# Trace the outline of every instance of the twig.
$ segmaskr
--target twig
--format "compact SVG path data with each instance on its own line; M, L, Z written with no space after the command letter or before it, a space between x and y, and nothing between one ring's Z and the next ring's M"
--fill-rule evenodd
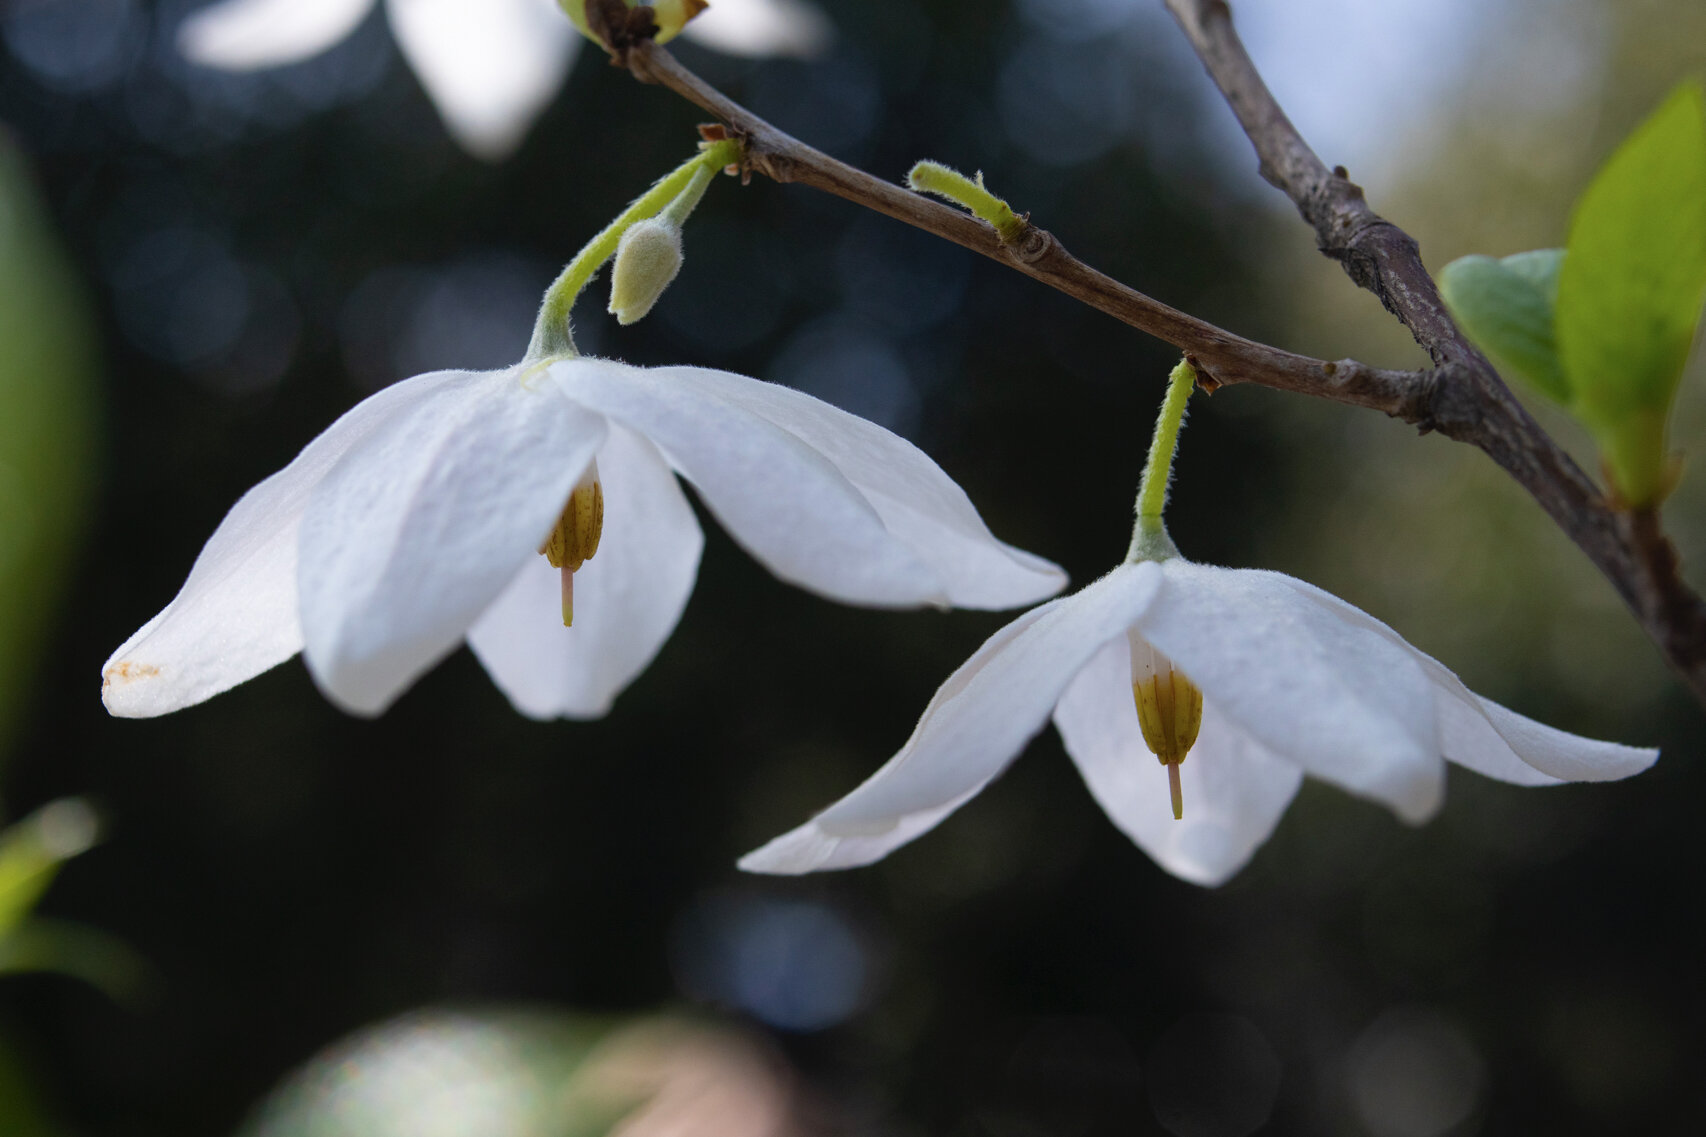
M1050 233L1029 224L1009 242L981 220L843 164L788 135L712 88L665 50L645 40L629 47L621 60L640 80L663 85L720 119L746 147L745 170L826 191L961 245L1023 273L1182 350L1209 387L1246 382L1375 410L1481 448L1527 490L1612 583L1678 675L1706 704L1706 606L1677 576L1675 554L1652 518L1614 510L1593 483L1520 406L1482 355L1464 338L1447 312L1412 238L1374 213L1342 169L1329 171L1303 141L1262 81L1238 39L1224 0L1166 0L1256 147L1264 177L1289 195L1315 231L1323 253L1338 260L1357 283L1373 291L1427 351L1436 366L1420 371L1381 370L1354 360L1321 361L1245 339L1139 293L1075 259Z
M1008 265L1132 326L1168 342L1187 354L1209 388L1223 384L1252 383L1315 395L1384 412L1411 422L1422 423L1433 373L1377 369L1354 360L1322 361L1251 341L1182 312L1126 286L1075 259L1049 232L1027 223L1017 238L1004 243L993 227L963 212L842 163L789 136L712 88L662 48L646 42L628 49L628 65L638 78L666 86L723 121L746 146L746 168L782 183L796 183L823 190L890 216Z
M1224 0L1165 0L1253 144L1262 176L1287 195L1315 231L1320 251L1339 262L1356 283L1377 295L1437 364L1429 420L1442 434L1479 447L1528 491L1610 581L1679 676L1706 704L1706 605L1678 576L1676 554L1653 513L1616 510L1589 478L1522 408L1489 363L1467 340L1451 318L1411 236L1375 213L1342 167L1330 170L1304 141L1264 83L1233 27L1231 12Z

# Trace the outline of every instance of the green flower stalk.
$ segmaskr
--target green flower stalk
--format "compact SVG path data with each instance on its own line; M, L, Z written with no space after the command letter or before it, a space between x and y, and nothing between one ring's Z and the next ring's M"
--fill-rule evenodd
M1150 560L1161 561L1180 556L1179 552L1167 532L1163 519L1173 460L1188 401L1197 380L1195 369L1186 361L1181 359L1170 374L1169 385L1152 437L1149 453L1136 500L1134 531L1126 559L1128 565Z
M926 160L918 162L908 173L907 185L915 191L933 194L955 202L995 228L1004 243L1013 243L1022 234L1026 225L1025 218L1015 214L1006 201L996 196L985 187L982 172L970 178L941 163Z
M700 153L664 177L583 247L548 289L543 300L524 362L530 364L579 356L571 331L570 315L576 299L603 264L618 252L624 234L637 224L651 218L676 201L698 180L701 194L712 173L740 159L740 143L726 140L704 145Z
M635 224L622 235L612 269L611 297L608 310L625 326L636 322L647 314L678 273L682 263L682 226L701 198L713 175L713 167L701 164L694 172L686 188L657 216Z

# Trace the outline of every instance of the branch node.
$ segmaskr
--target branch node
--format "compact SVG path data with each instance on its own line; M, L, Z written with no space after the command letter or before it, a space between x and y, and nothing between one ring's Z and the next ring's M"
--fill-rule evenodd
M644 52L633 52L642 43L649 44L660 30L654 9L648 5L640 5L630 9L620 0L586 0L585 13L588 27L599 39L610 56L611 65L629 70L638 80L648 83L658 82L645 65Z
M1186 352L1184 356L1185 363L1194 371L1196 378L1196 387L1206 395L1213 395L1224 383L1203 365L1194 353Z
M1028 224L1028 214L1022 219L1023 225L1015 239L1011 241L1003 239L1002 243L1014 258L1025 265L1033 265L1051 253L1059 244L1047 230Z

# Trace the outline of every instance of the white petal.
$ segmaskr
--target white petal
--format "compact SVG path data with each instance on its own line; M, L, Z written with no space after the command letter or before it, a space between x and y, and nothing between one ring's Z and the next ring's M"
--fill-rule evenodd
M669 381L698 388L707 394L760 417L791 434L829 460L843 476L855 486L881 518L886 528L943 577L950 603L958 607L998 609L1030 604L1056 593L1066 582L1066 574L1052 563L1001 542L992 535L962 489L917 447L879 426L794 389L730 373L704 369L675 368Z
M1184 809L1182 820L1173 817L1166 770L1144 744L1135 712L1128 647L1122 638L1104 646L1068 687L1055 710L1054 720L1065 745L1095 798L1115 824L1166 870L1183 879L1205 886L1217 886L1239 871L1269 837L1302 782L1303 772L1297 765L1276 758L1228 723L1212 703L1206 703L1200 737L1180 767Z
M1621 779L1645 770L1657 760L1659 751L1590 739L1541 724L1467 690L1448 672L1449 682L1438 681L1438 704L1443 750L1448 759L1485 776L1521 785L1546 785L1569 781L1601 781Z
M1282 574L1257 570L1234 570L1170 560L1163 565L1164 582L1160 595L1137 626L1139 633L1175 662L1235 726L1272 753L1354 793L1383 802L1411 824L1431 817L1443 798L1444 770L1430 684L1411 648L1384 635L1378 622L1329 594Z
M307 445L289 465L252 488L233 506L202 550L177 597L115 652L103 667L103 700L112 715L145 718L191 706L271 668L302 649L297 610L297 538L302 511L315 485L345 452L453 379L456 373L435 373L396 383L358 404Z
M1565 781L1604 781L1625 778L1649 768L1658 757L1658 750L1584 738L1537 722L1471 692L1451 670L1412 645L1390 627L1340 599L1301 582L1293 582L1323 606L1332 610L1344 621L1383 638L1411 656L1432 684L1442 754L1453 762L1497 780L1528 786L1552 785Z
M580 46L581 38L552 0L386 0L394 33L404 54L456 140L471 153L490 161L500 160L514 151L529 127L560 86Z
M1084 664L1112 639L1119 638L1156 595L1160 574L1155 565L1124 566L1072 596L1055 600L1022 615L985 642L938 690L906 745L863 784L809 822L741 859L740 867L749 871L795 873L868 864L929 829L1000 774L1044 724L1060 695Z
M833 37L833 28L828 18L816 7L800 0L715 0L708 8L687 24L684 34L714 49L738 56L755 57L782 56L811 57L825 49Z
M250 70L294 63L319 54L348 36L363 20L374 0L223 0L192 13L178 28L178 47L185 57L196 63L231 70Z
M513 584L476 623L468 636L471 648L520 712L536 718L594 718L607 713L614 698L650 663L679 620L694 585L704 538L675 476L650 442L615 424L597 458L605 506L603 535L597 553L575 575L574 627L562 627L559 573L541 555L530 558Z
M708 507L751 554L782 579L843 602L894 607L948 603L945 580L907 544L887 530L875 509L823 454L762 417L719 396L702 378L719 374L695 368L641 369L610 361L581 359L553 365L552 372L569 396L650 438L674 468L696 486Z
M473 622L515 577L559 516L573 486L605 438L605 421L566 400L542 374L510 371L462 374L435 398L394 419L329 470L311 497L302 520L298 574L306 663L328 697L352 713L377 714L413 680L456 646Z

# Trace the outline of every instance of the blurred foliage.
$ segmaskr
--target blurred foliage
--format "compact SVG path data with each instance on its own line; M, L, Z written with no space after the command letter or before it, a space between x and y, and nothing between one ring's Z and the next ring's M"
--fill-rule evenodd
M1414 442L1403 425L1278 398L1260 411L1295 442L1294 491L1319 507L1295 511L1266 551L1268 565L1298 574L1375 613L1453 668L1476 690L1564 727L1610 736L1624 722L1623 740L1659 739L1665 714L1684 713L1688 702L1608 584L1513 482L1479 453L1435 438ZM1567 231L1573 203L1618 145L1701 61L1699 44L1706 41L1706 8L1687 0L1512 0L1500 8L1499 35L1463 42L1463 86L1390 166L1361 178L1376 209L1417 237L1427 263L1436 269L1465 254L1505 255L1555 244ZM1277 230L1273 255L1264 262L1285 331L1275 339L1298 350L1408 368L1426 362L1409 337L1370 297L1346 287L1343 272L1322 259L1300 230ZM1686 474L1663 514L1690 582L1706 586L1706 480ZM1696 352L1681 378L1671 420L1671 445L1685 460L1706 436L1706 355ZM1587 471L1599 471L1600 458L1588 432L1556 406L1518 391L1531 411Z
M600 1137L639 1104L627 1094L573 1094L574 1076L609 1029L609 1024L578 1021L570 1016L520 1012L492 1014L428 1012L371 1028L327 1051L272 1095L241 1132L246 1137L420 1137L479 1133L500 1137Z
M10 1137L59 1137L62 1131L50 1124L42 1110L33 1084L35 1072L22 1065L4 1042L0 1040L0 1128Z
M1570 383L1574 413L1596 437L1619 495L1634 506L1654 505L1668 493L1673 474L1665 443L1671 404L1706 304L1706 97L1699 82L1683 84L1620 146L1594 178L1576 206L1558 282L1556 326L1560 358Z
M1569 381L1559 360L1554 329L1554 313L1563 248L1516 253L1498 260L1477 253L1451 262L1438 274L1441 292L1458 323L1507 376L1521 378L1558 403L1567 405L1571 397Z
M95 395L95 334L72 271L57 243L21 156L0 121L0 345L0 494L0 758L6 753L16 715L33 688L40 654L67 576L67 562L87 522L87 502L93 483Z
M589 1017L545 1008L425 1008L363 1030L327 1048L275 1090L238 1131L240 1137L599 1137L619 1130L624 1137L668 1137L691 1134L743 1137L787 1137L798 1132L792 1122L791 1090L774 1059L737 1031L664 1018Z
M1630 506L1655 506L1672 488L1678 470L1665 445L1671 405L1706 303L1706 108L1699 83L1686 83L1625 141L1596 175L1575 208L1567 247L1514 254L1497 261L1477 254L1450 262L1440 273L1441 292L1461 326L1513 377L1521 378L1564 407L1595 436L1616 496Z
M0 939L15 933L67 859L86 851L95 841L98 825L90 808L80 800L66 799L47 806L0 831Z
M96 930L67 922L30 915L65 862L89 850L98 838L99 823L92 809L81 799L69 798L51 802L0 831L0 974L43 970L82 979L120 1001L134 1000L144 993L147 972L141 960L119 941Z
M91 933L31 917L32 910L65 861L89 849L97 835L97 821L84 801L63 798L0 830L0 973L49 970L94 976L122 987L114 976L128 971L129 960L123 951ZM11 1137L44 1137L57 1132L47 1121L32 1091L30 1074L0 1038L0 1131Z

